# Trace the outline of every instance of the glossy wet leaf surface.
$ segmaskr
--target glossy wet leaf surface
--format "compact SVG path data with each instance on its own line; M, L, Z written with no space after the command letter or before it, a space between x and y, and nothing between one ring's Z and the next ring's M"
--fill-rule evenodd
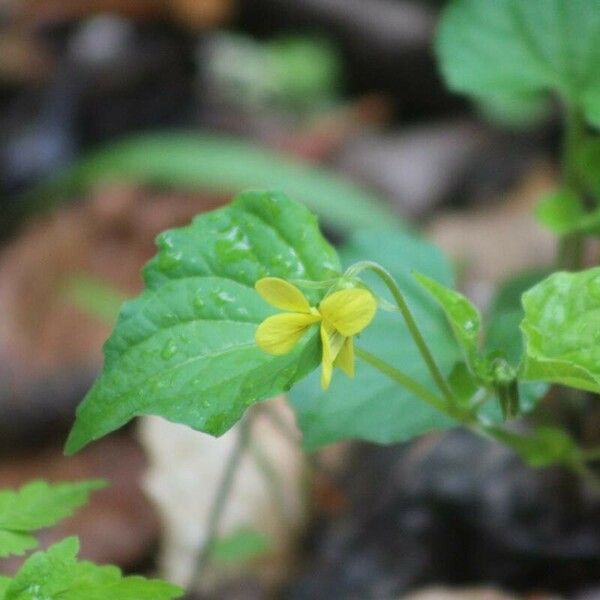
M552 275L523 295L525 317L521 326L526 339L526 358L523 369L523 378L553 382L591 391L600 392L600 267L576 273L559 272Z
M315 217L304 207L280 194L249 192L241 195L227 207L197 217L190 226L164 233L158 238L159 252L143 271L146 289L140 297L124 305L114 331L105 346L105 365L101 376L78 409L76 422L67 443L67 452L74 452L86 444L120 427L136 415L153 414L219 436L232 426L252 402L273 396L287 389L319 365L318 327L311 328L289 355L273 356L256 347L255 330L265 318L277 312L256 293L253 286L258 279L268 276L319 281L330 278L340 267L336 252L321 235ZM324 288L305 291L311 302L317 303L324 293Z
M442 285L436 281L419 273L415 273L415 278L433 297L445 313L457 341L463 350L466 360L473 372L477 371L479 338L481 326L481 316L477 308L464 296L458 292Z

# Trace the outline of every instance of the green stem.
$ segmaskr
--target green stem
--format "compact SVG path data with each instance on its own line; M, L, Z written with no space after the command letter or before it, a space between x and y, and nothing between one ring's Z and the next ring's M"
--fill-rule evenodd
M197 589L201 583L218 535L222 518L229 499L240 463L249 443L252 414L248 413L246 417L240 421L238 438L225 466L225 469L210 510L207 522L208 532L199 553L190 589Z
M430 391L408 375L397 369L385 361L363 349L356 347L355 350L356 356L392 379L441 412L447 413L447 408L443 400Z
M585 125L583 117L579 109L573 106L567 106L565 120L565 133L562 163L563 170L562 175L562 186L578 197L582 205L584 205L583 190L578 171L578 156L585 137ZM576 270L581 268L584 259L585 239L583 232L575 232L560 239L557 264L562 268Z
M369 270L375 273L385 284L391 293L404 319L408 329L421 355L424 360L433 379L446 401L451 404L453 400L453 394L445 378L436 363L402 293L392 276L380 265L371 261L362 261L353 265L347 274L353 277L363 270Z

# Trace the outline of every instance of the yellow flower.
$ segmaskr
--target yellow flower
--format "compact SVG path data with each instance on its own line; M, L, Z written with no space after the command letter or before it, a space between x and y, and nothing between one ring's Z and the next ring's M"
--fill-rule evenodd
M349 376L354 376L354 353L352 337L368 326L375 314L377 306L375 298L369 291L359 288L343 289L330 294L316 307L311 307L308 300L298 288L283 279L272 277L259 279L255 286L259 294L271 305L287 312L269 317L259 325L256 334L257 345L264 351L274 355L283 355L289 353L310 327L316 323L320 323L320 333L322 344L322 366L321 384L324 390L330 386L333 367L339 367Z

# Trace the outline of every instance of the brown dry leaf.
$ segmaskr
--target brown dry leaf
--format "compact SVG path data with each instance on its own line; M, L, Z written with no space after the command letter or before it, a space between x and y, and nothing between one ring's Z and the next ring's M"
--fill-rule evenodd
M307 521L307 482L306 461L301 449L299 432L295 429L293 412L282 397L269 401L269 413L254 410L249 448L241 459L219 526L219 535L226 536L243 529L249 529L268 536L270 548L268 555L255 562L229 566L214 565L205 573L202 586L204 591L217 589L229 580L243 576L258 579L263 587L272 588L282 583L291 565L298 536ZM145 487L158 508L163 526L160 560L163 575L171 581L184 585L190 584L199 551L209 531L212 506L232 451L238 442L240 428L238 424L218 439L157 417L146 417L140 420L140 437L150 463L145 479ZM290 440L275 424L268 414L274 414L294 435Z
M34 26L46 25L52 23L75 20L102 13L115 13L137 19L156 20L171 16L190 29L202 29L222 25L233 16L233 0L87 0L83 2L79 0L25 0L14 7L14 16L19 22Z
M64 290L74 278L85 276L104 282L127 296L135 295L141 288L140 268L155 252L154 237L164 229L185 224L197 213L213 208L222 203L220 198L186 195L152 194L139 189L112 185L97 190L89 201L64 206L31 222L19 236L3 250L0 256L0 383L0 405L10 418L10 404L20 411L31 398L31 390L40 383L62 377L66 386L73 385L73 376L86 379L78 385L84 389L101 363L101 347L110 331L111 325L75 306ZM40 400L52 406L61 402L60 391L55 396Z
M219 26L230 21L234 13L234 7L233 0L171 0L171 9L176 20L187 27L196 30Z
M28 33L15 30L0 32L0 80L11 84L38 83L46 80L51 71L52 61L39 42Z

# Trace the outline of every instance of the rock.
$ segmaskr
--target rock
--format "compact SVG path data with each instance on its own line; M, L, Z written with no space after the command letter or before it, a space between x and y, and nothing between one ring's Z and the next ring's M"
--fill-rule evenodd
M151 462L145 480L145 487L159 510L163 527L160 563L165 578L184 585L189 584L194 571L199 549L206 539L210 513L226 464L239 436L239 425L221 437L216 438L152 417L141 420L140 438ZM267 535L272 549L267 557L254 564L225 569L211 566L204 578L203 587L214 590L225 584L232 577L258 577L262 585L271 587L285 576L295 541L306 517L304 486L306 473L304 459L299 446L283 436L264 413L257 412L252 423L250 449L241 461L223 517L220 529L220 536L232 534L242 528L249 528ZM293 419L290 408L279 400L270 402L270 407L293 428Z
M405 595L400 600L519 600L516 596L508 595L493 589L477 588L454 590L443 588L432 588L412 594ZM537 600L544 600L540 597L537 597ZM544 597L549 600L549 597Z
M52 482L105 478L109 484L108 488L95 492L91 495L89 504L77 511L74 516L41 533L41 541L44 546L70 535L79 535L82 543L81 557L101 563L115 564L129 570L139 567L150 557L158 535L158 523L155 511L143 492L140 484L145 465L144 455L139 445L124 432L111 436L93 444L73 457L65 457L60 446L51 446L39 451L22 454L0 455L0 488L16 488L34 479L43 478ZM13 568L21 561L12 561Z
M592 589L589 589L576 596L575 600L600 600L600 587L596 587Z
M315 531L309 546L314 553L307 558L299 578L290 583L283 597L287 600L306 600L321 596L331 600L366 600L398 597L430 585L465 586L480 582L521 593L550 591L571 596L576 591L595 582L600 564L600 500L577 476L560 469L533 470L525 465L510 450L457 428L449 433L425 436L405 445L382 447L364 444L358 445L346 469L346 486L351 508Z

